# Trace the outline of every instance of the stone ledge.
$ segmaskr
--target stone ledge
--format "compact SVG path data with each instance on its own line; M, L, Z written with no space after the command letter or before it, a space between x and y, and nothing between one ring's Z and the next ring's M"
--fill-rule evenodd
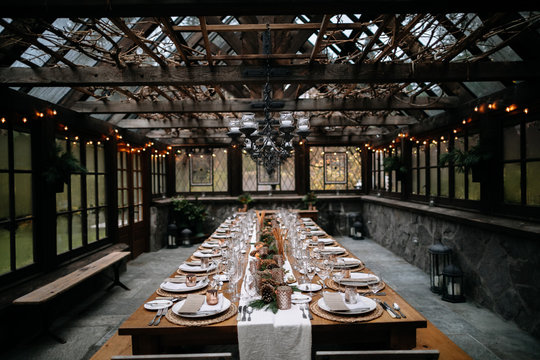
M301 202L303 195L291 194L274 194L271 196L266 195L252 194L253 201L269 202L274 201L286 201L295 202L293 201ZM319 201L329 200L360 200L362 196L354 194L344 193L339 195L333 194L316 194ZM197 200L204 203L205 202L238 202L238 196L221 195L223 196L215 195L197 196ZM169 205L173 198L157 198L152 201L152 205ZM186 196L185 198L192 201L196 200L195 196Z
M486 215L478 212L445 208L437 206L432 207L422 204L368 195L363 195L359 197L364 201L406 210L417 213L429 215L448 220L456 221L460 223L476 226L491 231L501 231L511 235L517 235L529 238L540 239L540 224L536 223Z

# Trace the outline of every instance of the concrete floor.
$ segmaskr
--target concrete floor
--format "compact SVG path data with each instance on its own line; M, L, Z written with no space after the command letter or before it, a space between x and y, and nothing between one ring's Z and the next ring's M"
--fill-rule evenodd
M476 359L496 360L517 359L540 359L540 341L518 329L516 325L505 321L493 313L470 302L457 304L448 303L443 301L429 290L429 278L427 274L371 240L355 241L346 237L336 239L366 263L369 268L379 275L404 298L472 357ZM99 291L85 301L66 311L53 325L54 332L66 339L68 344L60 344L45 336L29 340L0 357L4 359L89 359L116 331L122 322L126 319L153 293L163 279L175 270L179 264L195 250L194 246L190 248L164 249L151 253L146 253L128 263L126 272L121 275L121 280L132 290L126 291L117 286L109 292Z

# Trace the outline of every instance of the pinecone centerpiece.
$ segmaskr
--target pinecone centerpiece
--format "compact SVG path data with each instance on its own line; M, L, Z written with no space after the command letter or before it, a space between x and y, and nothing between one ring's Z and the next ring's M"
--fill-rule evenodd
M274 286L271 285L267 283L261 286L261 296L263 301L267 304L271 303L271 302L275 301L275 290Z

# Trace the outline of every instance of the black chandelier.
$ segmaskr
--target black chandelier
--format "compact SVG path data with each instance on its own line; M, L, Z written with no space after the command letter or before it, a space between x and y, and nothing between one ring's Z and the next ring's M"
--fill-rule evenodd
M271 114L270 110L272 102L271 94L270 77L271 72L269 55L271 54L271 37L269 23L263 35L263 51L266 56L266 82L263 91L263 104L264 119L256 120L254 113L244 113L241 119L233 118L229 118L229 132L226 134L234 140L232 141L243 145L244 149L257 164L262 164L270 177L279 167L280 163L290 157L292 153L293 147L292 138L293 140L295 129L297 135L304 139L309 135L310 131L309 119L304 117L297 120L296 128L294 122L295 120L291 112L281 112L279 120L274 119ZM241 138L243 134L245 137L242 142Z

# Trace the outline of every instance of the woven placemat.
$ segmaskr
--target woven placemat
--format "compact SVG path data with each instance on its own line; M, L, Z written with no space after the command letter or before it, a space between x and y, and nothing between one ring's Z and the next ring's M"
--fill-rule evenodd
M166 291L160 288L157 289L156 292L159 296L173 296L171 297L185 296L189 294L202 294L206 293L206 287L204 287L204 288L193 291L187 292L172 292Z
M329 279L326 279L326 286L331 289L338 291L340 290L340 289L340 285L332 279L331 278L327 278ZM365 292L368 287L369 286L357 286L357 292ZM386 284L385 283L381 281L381 284L382 286L379 291L384 289L386 286ZM343 287L346 285L342 285L341 287Z
M237 314L237 306L232 302L231 305L227 311L223 313L209 317L201 318L185 318L178 315L171 311L173 309L169 309L166 315L167 320L172 323L177 325L188 326L204 326L217 323L222 322L228 319Z
M311 311L318 316L329 320L347 323L364 322L373 320L382 316L383 310L380 306L376 306L376 308L372 311L367 313L356 315L341 315L328 312L324 310L319 307L317 302L312 302L310 306Z

